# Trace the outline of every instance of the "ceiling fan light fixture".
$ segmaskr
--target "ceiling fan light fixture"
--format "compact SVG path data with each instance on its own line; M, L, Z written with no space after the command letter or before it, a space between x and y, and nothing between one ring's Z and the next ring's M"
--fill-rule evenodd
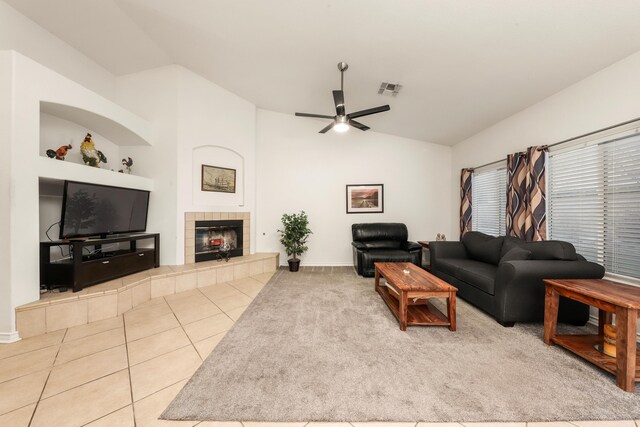
M343 133L349 130L349 126L347 122L347 118L344 116L339 116L337 117L336 118L336 123L333 128L336 132Z
M337 123L333 128L336 132L343 133L349 130L349 125L346 123Z
M364 132L371 128L353 119L379 113L390 110L390 105L385 105L358 111L347 114L346 112L344 98L344 72L349 67L345 62L339 62L338 67L341 74L341 79L340 90L334 90L332 91L336 112L335 116L295 112L296 116L317 118L330 119L334 120L318 132L324 134L333 128L337 132L342 133L348 131L351 126ZM399 90L399 85L395 84L392 89Z

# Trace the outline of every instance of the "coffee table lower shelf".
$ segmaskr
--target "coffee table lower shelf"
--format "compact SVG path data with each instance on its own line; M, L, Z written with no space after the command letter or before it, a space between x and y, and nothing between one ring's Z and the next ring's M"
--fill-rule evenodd
M596 349L594 345L603 343L603 337L598 335L558 335L552 338L553 342L581 357L599 367L615 375L616 373L616 358L605 355ZM640 381L640 363L636 362L635 381ZM640 350L636 350L636 360L640 362Z
M449 326L450 322L447 317L436 308L432 303L427 300L419 300L418 303L412 303L410 302L407 308L407 325L413 325L424 326L428 325L441 326ZM380 287L378 291L390 310L399 321L399 301L384 287Z

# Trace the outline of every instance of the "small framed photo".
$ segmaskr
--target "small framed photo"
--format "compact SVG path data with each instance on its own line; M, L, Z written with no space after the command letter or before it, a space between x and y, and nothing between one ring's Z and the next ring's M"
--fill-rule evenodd
M222 167L206 165L202 164L201 183L201 190L211 192L236 193L236 170Z
M363 184L361 185L346 185L346 214L361 213L383 213L383 184Z

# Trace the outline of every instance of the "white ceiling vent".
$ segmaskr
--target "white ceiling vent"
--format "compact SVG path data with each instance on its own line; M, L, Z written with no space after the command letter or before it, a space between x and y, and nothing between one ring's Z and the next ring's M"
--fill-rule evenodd
M382 82L378 91L378 94L393 96L395 97L398 93L402 86L401 85L397 83L387 82Z

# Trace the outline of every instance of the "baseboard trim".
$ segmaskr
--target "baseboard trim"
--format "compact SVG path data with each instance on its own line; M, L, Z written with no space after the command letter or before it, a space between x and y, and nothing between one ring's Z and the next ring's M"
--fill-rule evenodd
M17 331L13 331L15 332L0 332L0 344L7 344L16 342L20 340L21 339Z

